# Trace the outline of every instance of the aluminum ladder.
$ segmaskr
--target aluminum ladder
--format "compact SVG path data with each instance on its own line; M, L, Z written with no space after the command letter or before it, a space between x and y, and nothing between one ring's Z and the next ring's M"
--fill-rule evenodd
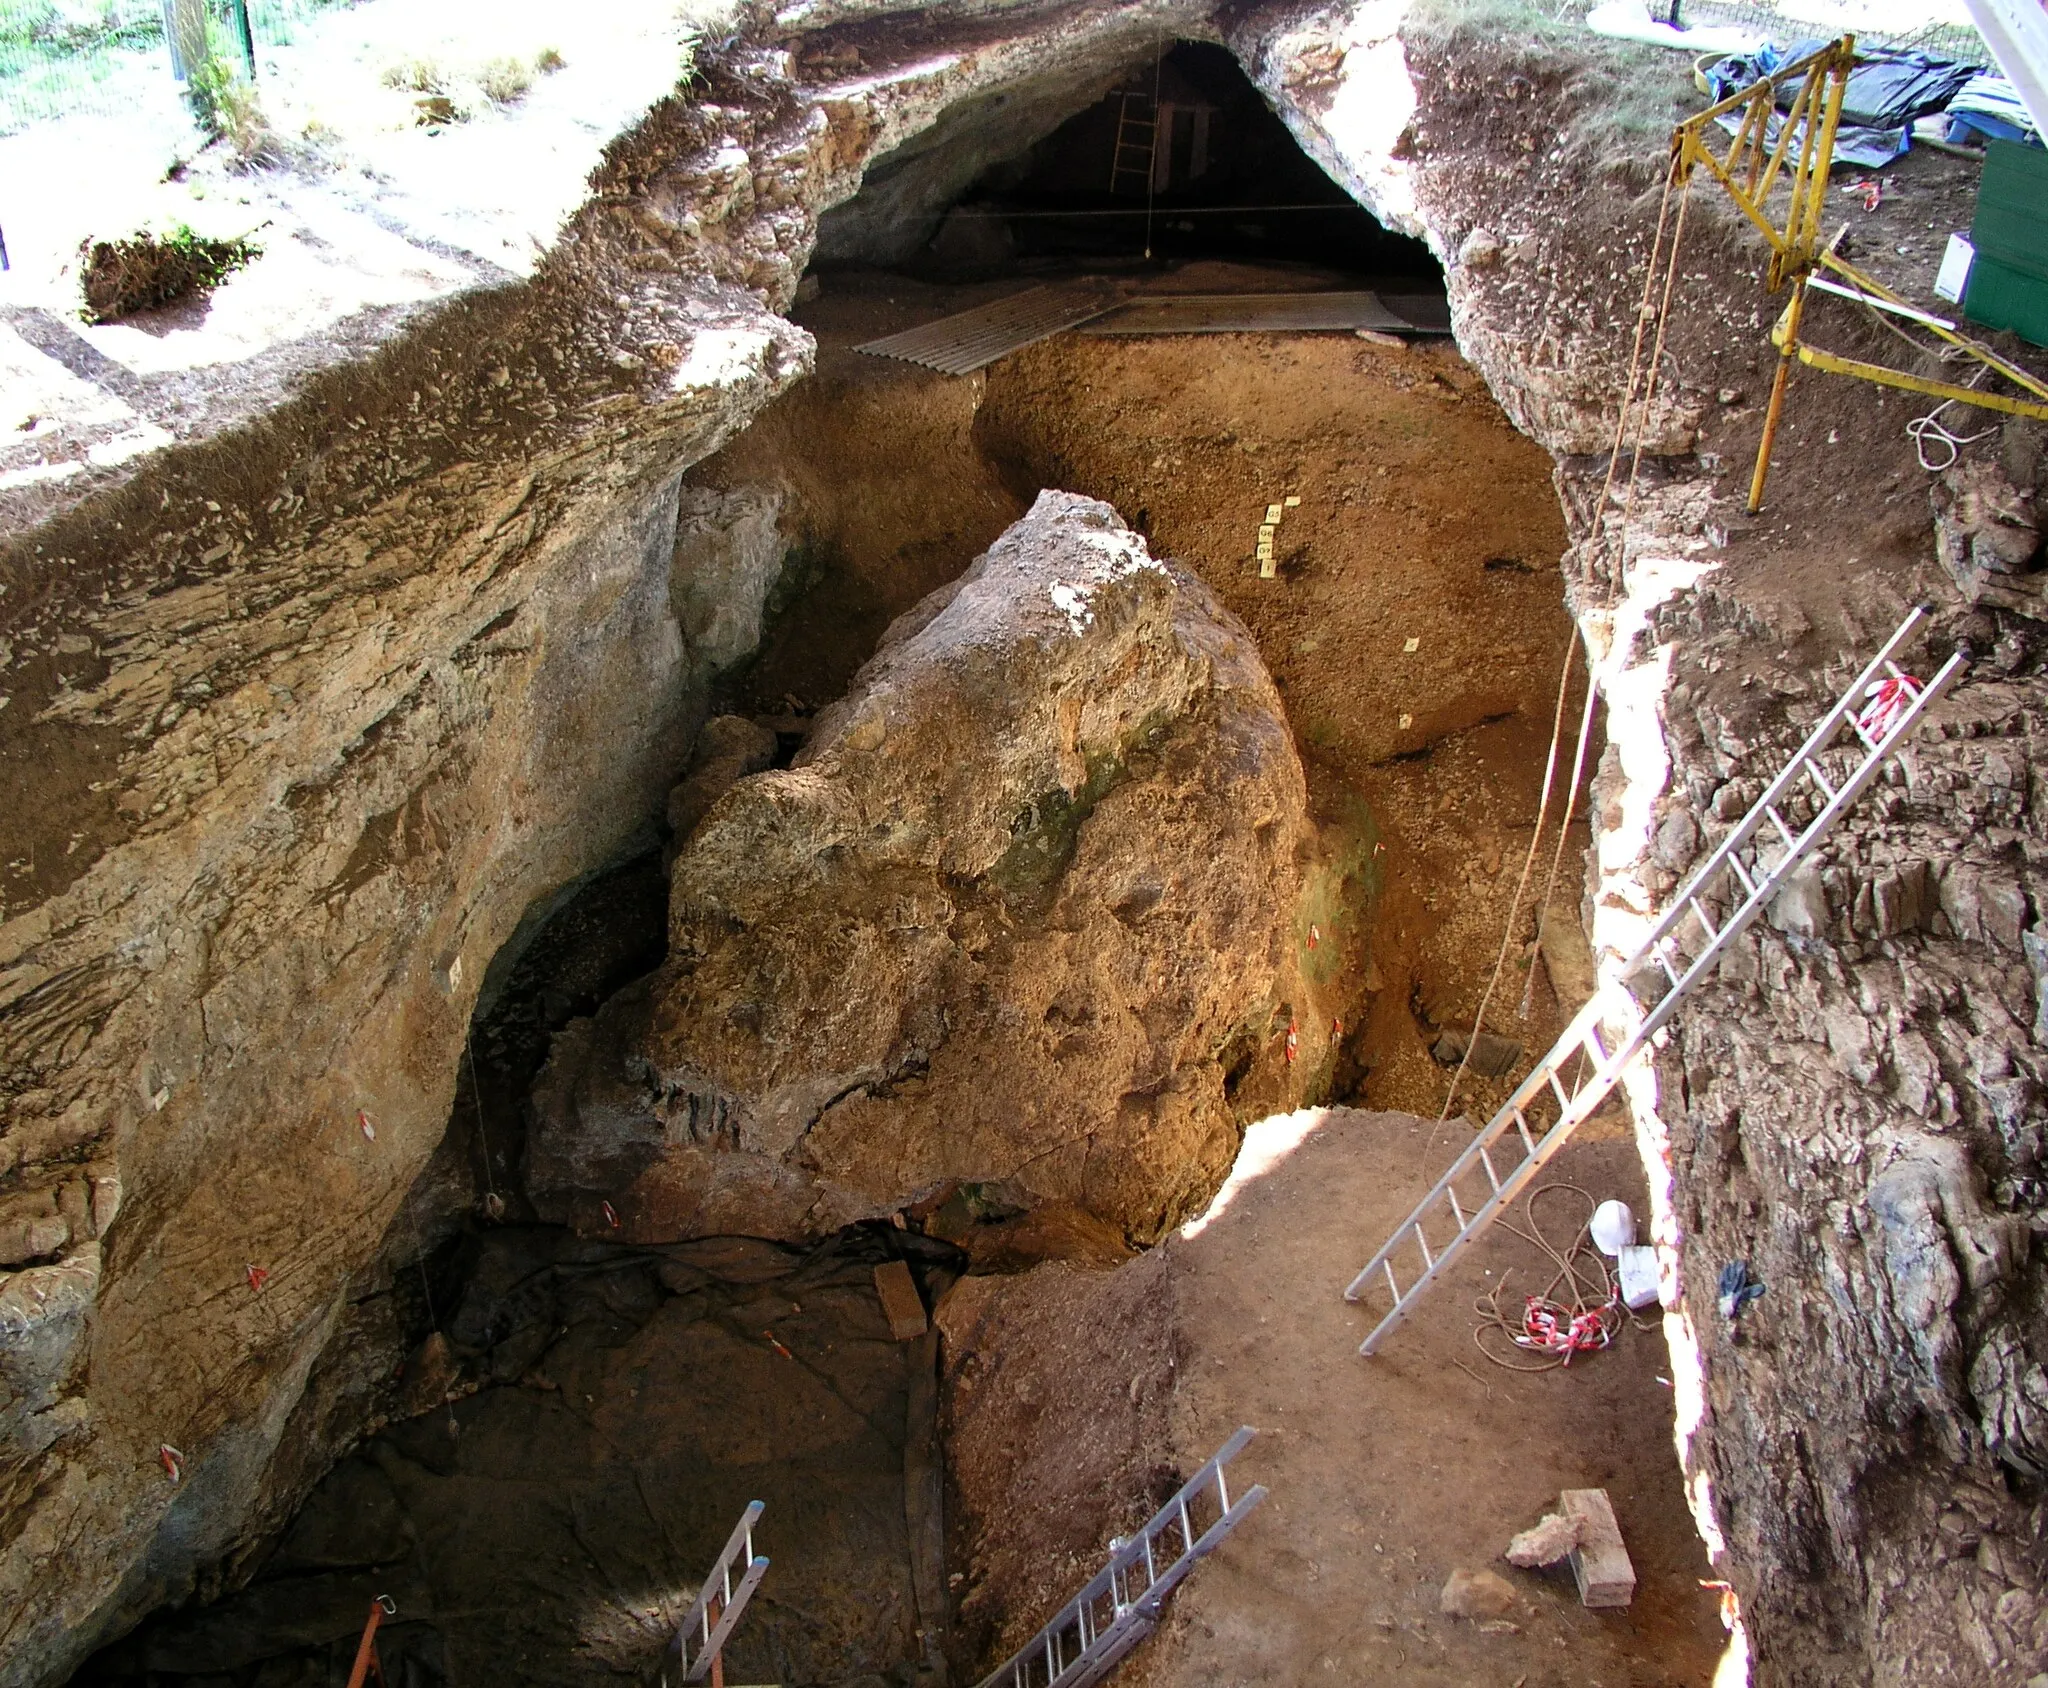
M1131 1538L1113 1542L1109 1562L1025 1647L984 1679L977 1688L1085 1688L1099 1681L1156 1628L1170 1592L1265 1498L1267 1491L1257 1484L1232 1503L1222 1468L1253 1439L1254 1429L1241 1426L1215 1455ZM1216 1518L1198 1533L1194 1518L1198 1502L1212 1489ZM1161 1569L1163 1550L1175 1546L1168 1533L1178 1532L1179 1553Z
M1889 755L1961 673L1965 660L1959 651L1923 686L1900 672L1891 660L1927 613L1916 607L1736 826L1678 892L1615 982L1604 981L1548 1053L1345 1290L1345 1299L1358 1303L1381 1276L1393 1303L1359 1348L1369 1357L1438 1277L1531 1182L1577 1127L1605 1101L1633 1059L1872 781ZM1838 786L1817 760L1847 727L1862 756ZM1803 830L1795 830L1780 808L1801 784L1812 787L1818 810ZM1631 982L1661 970L1668 988L1647 1014L1637 1005ZM1559 1106L1559 1117L1538 1139L1528 1115L1547 1092ZM1738 904L1719 924L1707 905L1726 875ZM1395 1270L1395 1256L1411 1244L1422 1269L1405 1287ZM1677 941L1688 922L1696 922L1705 943L1688 959ZM1503 1176L1493 1154L1503 1143L1520 1157ZM1424 1231L1425 1220L1438 1228L1436 1246Z
M750 1502L679 1627L670 1652L680 1657L682 1683L701 1682L721 1656L723 1646L769 1566L769 1559L754 1555L751 1530L765 1508L763 1501ZM738 1585L733 1581L735 1565L742 1567ZM698 1641L694 1657L690 1648L693 1635Z
M1137 191L1149 191L1154 184L1158 138L1158 108L1151 94L1127 89L1121 95L1109 187L1112 194L1118 193L1122 177L1138 177Z

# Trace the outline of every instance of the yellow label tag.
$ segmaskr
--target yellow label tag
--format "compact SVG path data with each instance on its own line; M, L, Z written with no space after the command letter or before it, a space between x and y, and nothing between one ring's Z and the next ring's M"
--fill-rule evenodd
M1266 524L1277 524L1283 517L1283 505L1276 503L1267 505L1265 519Z
M1290 495L1285 498L1285 507L1290 508L1300 507L1301 499L1299 495Z
M1260 579L1276 579L1276 565L1274 559L1269 554L1261 559L1259 573Z
M1277 530L1275 525L1264 525L1258 529L1258 541L1263 544L1273 543Z

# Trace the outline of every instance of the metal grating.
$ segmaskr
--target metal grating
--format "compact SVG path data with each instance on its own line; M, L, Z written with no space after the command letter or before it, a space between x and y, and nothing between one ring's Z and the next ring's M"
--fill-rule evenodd
M1362 328L1394 332L1409 331L1413 325L1370 292L1168 295L1140 297L1087 326L1086 333L1099 336L1123 336L1200 333L1348 331Z
M1120 299L1097 286L1047 286L1041 285L990 304L859 345L854 349L867 354L900 359L955 376L971 373L1014 351L1074 327L1115 308Z

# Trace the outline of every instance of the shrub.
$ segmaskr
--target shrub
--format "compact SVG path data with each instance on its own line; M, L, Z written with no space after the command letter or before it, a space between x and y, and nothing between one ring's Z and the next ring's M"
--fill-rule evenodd
M247 238L220 240L203 237L182 224L161 235L143 231L120 241L88 242L83 251L82 284L85 316L94 323L108 322L206 290L260 255L260 248Z
M213 55L192 74L186 95L203 130L227 144L244 163L259 163L276 157L280 145L266 118L255 85L239 75L227 60Z
M486 97L494 103L504 105L519 101L530 89L534 79L534 69L525 62L509 56L499 56L486 61L479 68L476 75L477 85Z

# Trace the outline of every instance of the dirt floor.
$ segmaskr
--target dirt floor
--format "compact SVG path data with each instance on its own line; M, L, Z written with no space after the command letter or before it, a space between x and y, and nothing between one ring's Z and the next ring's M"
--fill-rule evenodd
M731 706L788 720L836 697L888 620L964 567L1046 485L1105 497L1164 554L1192 566L1249 626L1289 708L1329 859L1343 868L1344 899L1315 924L1330 967L1353 970L1367 1001L1335 1072L1336 1097L1435 1115L1449 1076L1428 1054L1440 1028L1468 1023L1493 966L1533 826L1561 666L1573 635L1556 566L1565 537L1546 455L1514 431L1447 339L1392 348L1343 335L1205 335L1123 340L1061 335L964 379L854 352L858 342L1001 295L1015 284L943 289L880 273L834 272L796 316L819 339L818 374L692 479L727 487L772 476L793 483L808 522L806 598L771 628L762 660L735 685ZM1542 967L1529 979L1533 914L1525 909L1488 1024L1534 1053L1561 1029L1557 990ZM1206 262L1151 284L1193 291L1314 287L1330 277ZM1277 580L1259 580L1253 553L1266 505L1299 496L1280 524ZM1554 898L1569 940L1583 880L1585 830L1577 827ZM1460 1104L1483 1116L1504 1086L1469 1073ZM1576 683L1567 702L1567 756L1583 693Z
M1242 1423L1259 1433L1231 1470L1234 1493L1261 1482L1269 1498L1177 1595L1166 1626L1123 1670L1150 1688L1373 1683L1625 1688L1710 1683L1725 1642L1708 1566L1677 1481L1665 1344L1654 1321L1622 1328L1613 1346L1562 1369L1522 1375L1494 1363L1475 1345L1475 1299L1498 1286L1504 1306L1546 1286L1552 1268L1528 1240L1498 1228L1370 1361L1355 1352L1377 1311L1345 1303L1338 1292L1445 1158L1444 1131L1408 1116L1338 1109L1277 1118L1254 1129L1233 1191L1202 1230L1087 1286L1073 1268L1051 1266L993 1293L971 1278L939 1312L947 1340L1031 1329L1052 1308L1071 1335L979 1368L948 1349L950 1443L965 1509L997 1497L989 1541L964 1561L963 1617L985 1579L1015 1559L1070 1566L1071 1588L1097 1567L1108 1535L1133 1519L1104 1513L1094 1555L1076 1554L1061 1521L1041 1528L996 1448L1094 1432L1072 1455L1103 1493L1142 1513L1161 1471L1191 1472ZM1578 1486L1609 1491L1638 1577L1629 1609L1585 1610L1567 1570L1518 1571L1499 1558L1507 1540ZM1635 1147L1618 1133L1593 1133L1564 1150L1547 1181L1645 1205ZM1454 1569L1495 1570L1514 1586L1514 1605L1484 1623L1442 1615L1439 1591ZM1563 1241L1589 1208L1570 1192L1538 1200L1538 1218ZM1017 1646L1059 1602L1052 1592L1000 1625L1004 1643ZM1046 1381L1066 1379L1062 1395L1072 1422L1045 1404ZM1529 1360L1497 1337L1489 1350L1519 1365ZM1102 1356L1129 1348L1121 1366L1102 1379ZM1117 1280L1143 1273L1147 1295L1128 1294ZM1163 1446L1144 1431L1160 1418L1169 1423Z

